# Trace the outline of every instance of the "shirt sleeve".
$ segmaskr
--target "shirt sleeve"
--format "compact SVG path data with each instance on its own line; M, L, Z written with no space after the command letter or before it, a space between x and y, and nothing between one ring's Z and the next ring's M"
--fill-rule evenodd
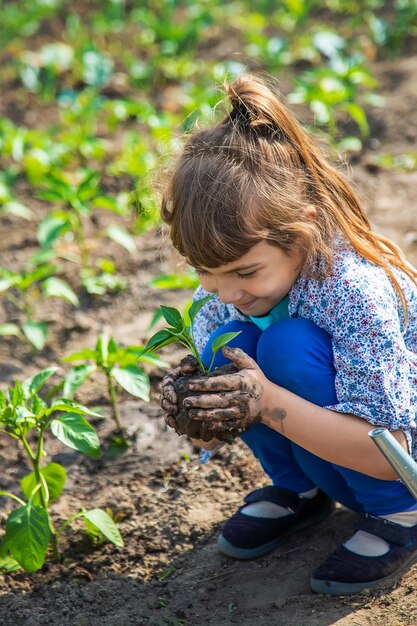
M356 415L365 419L372 425L384 426L391 430L401 429L407 432L415 426L415 399L412 392L410 366L414 355L407 349L402 332L401 306L391 283L386 275L382 275L378 268L375 276L375 271L358 280L340 279L333 292L333 304L329 306L328 317L333 343L334 364L336 371L335 387L339 403L326 407L335 411Z

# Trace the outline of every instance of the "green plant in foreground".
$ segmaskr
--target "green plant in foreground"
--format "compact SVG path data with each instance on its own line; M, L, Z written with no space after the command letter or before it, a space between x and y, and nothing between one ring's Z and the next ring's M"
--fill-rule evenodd
M44 446L45 434L49 431L62 443L93 458L100 457L100 445L96 432L83 415L98 415L75 401L63 397L55 399L48 404L39 393L47 380L55 373L56 368L51 367L22 382L18 381L4 393L0 391L0 433L14 439L22 445L32 468L31 472L22 478L20 486L24 499L8 491L0 491L0 495L10 498L19 504L8 516L5 526L5 532L0 542L0 569L13 570L20 566L30 573L41 568L46 558L48 549L52 550L54 561L60 561L59 539L64 530L77 518L82 518L88 534L96 540L105 537L117 546L123 546L123 541L117 527L111 517L101 509L87 510L83 508L55 528L48 508L62 494L66 480L66 469L58 463L42 464L46 452Z
M151 354L145 354L143 346L136 346L120 347L116 342L113 337L109 338L106 334L101 334L98 338L94 349L83 349L64 358L63 362L84 361L79 365L73 367L65 377L63 391L64 397L73 397L77 389L97 370L101 371L106 377L108 393L112 409L112 417L118 429L123 432L123 425L120 418L117 387L119 386L130 394L149 402L150 385L149 378L141 366L137 364L139 360L161 366L167 365L158 357Z
M151 337L145 347L146 351L153 352L158 350L167 345L174 343L178 343L187 348L196 359L199 365L201 373L208 373L212 368L215 356L219 349L226 345L234 338L240 334L240 332L231 332L220 335L212 342L212 359L209 366L205 367L201 360L199 352L195 344L193 329L193 322L200 309L214 296L210 295L193 302L183 317L176 308L161 305L160 309L165 320L170 326L157 332Z

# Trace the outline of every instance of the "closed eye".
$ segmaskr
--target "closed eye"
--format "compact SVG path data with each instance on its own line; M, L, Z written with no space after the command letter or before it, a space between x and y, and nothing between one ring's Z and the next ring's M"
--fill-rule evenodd
M257 270L247 273L237 273L237 276L242 279L248 279L253 277L257 274Z

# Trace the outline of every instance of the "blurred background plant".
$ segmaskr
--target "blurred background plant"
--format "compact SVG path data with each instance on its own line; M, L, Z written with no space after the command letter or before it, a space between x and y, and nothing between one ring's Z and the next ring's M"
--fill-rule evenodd
M401 54L417 32L417 0L323 0L230 0L91 0L87 3L65 0L24 0L0 4L0 49L2 100L0 104L0 216L33 221L41 260L56 263L58 273L66 259L79 265L80 288L97 297L125 288L127 282L111 256L90 252L90 243L110 239L134 254L140 234L161 224L153 176L179 148L181 134L212 120L221 97L220 83L248 70L267 72L276 77L293 108L320 137L324 137L335 154L358 153L371 141L370 117L373 107L385 106L372 71L372 61ZM382 158L381 166L414 169L414 155ZM182 287L194 284L190 276L155 279L155 286ZM107 215L102 226L102 211Z

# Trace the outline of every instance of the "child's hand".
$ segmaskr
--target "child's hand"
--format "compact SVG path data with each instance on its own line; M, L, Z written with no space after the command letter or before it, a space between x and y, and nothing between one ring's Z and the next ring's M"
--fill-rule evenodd
M182 359L179 366L163 378L160 400L160 404L165 413L165 420L168 425L177 431L175 417L178 412L178 399L174 389L174 382L183 375L191 376L199 373L199 368L197 360L192 355L188 355Z
M223 355L239 366L239 371L234 374L206 378L202 377L196 378L189 382L189 391L210 392L200 395L187 397L184 401L184 405L189 409L189 415L195 420L205 422L210 429L238 429L243 432L252 425L261 421L262 403L265 388L269 382L255 361L239 348L223 347Z

